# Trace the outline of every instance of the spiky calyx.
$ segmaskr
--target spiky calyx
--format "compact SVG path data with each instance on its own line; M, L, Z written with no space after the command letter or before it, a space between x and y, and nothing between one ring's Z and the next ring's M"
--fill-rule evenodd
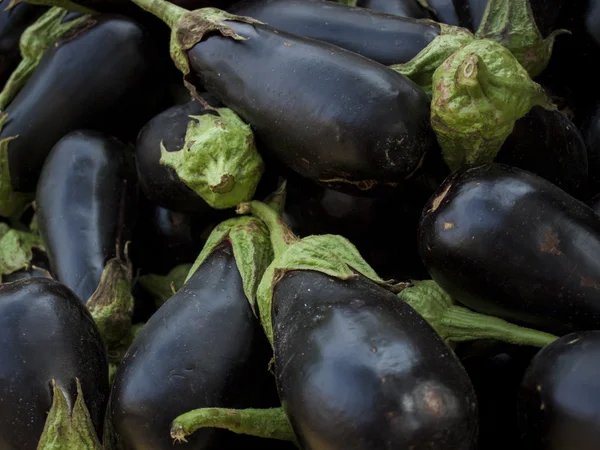
M0 223L0 277L10 274L22 269L30 269L34 249L43 250L44 248L40 237L36 234L20 230L12 229L5 223Z

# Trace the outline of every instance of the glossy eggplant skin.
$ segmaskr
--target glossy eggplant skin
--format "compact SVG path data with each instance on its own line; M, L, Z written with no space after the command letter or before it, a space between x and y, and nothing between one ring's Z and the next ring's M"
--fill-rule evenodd
M76 293L85 304L97 287L103 270L107 261L117 256L123 257L125 243L129 240L135 213L137 192L134 173L124 145L115 139L101 133L87 130L81 130L69 134L59 141L52 150L43 168L36 196L37 211L40 234L45 245L54 277Z
M181 180L173 169L160 163L161 155L161 141L167 151L178 151L183 148L190 115L203 115L209 113L197 100L191 100L186 103L173 106L151 119L139 132L136 144L136 162L140 186L149 200L171 210L185 213L207 211L211 209L207 203ZM204 93L202 98L213 107L219 107L218 101L211 95Z
M486 164L459 170L448 177L425 207L419 228L419 246L421 257L432 278L454 298L474 310L561 335L576 330L600 328L600 261L596 256L600 250L600 219L592 209L544 179L523 170L500 164Z
M21 56L19 43L22 32L33 23L43 14L47 11L48 7L24 3L20 3L8 10L0 8L0 91L10 76L21 60Z
M423 18L428 19L432 18L431 14L415 0L358 0L356 6L358 7L367 8L379 12L396 15L401 17L405 17L419 19Z
M71 404L76 400L76 385L75 378L79 378L86 403L96 431L101 436L103 419L108 397L108 371L103 342L91 315L71 291L58 282L43 278L31 278L0 285L0 384L0 450L36 450L52 401L51 380L56 380L57 385L70 394Z
M600 437L600 367L597 362L600 357L600 331L586 331L569 334L543 348L535 357L525 373L520 389L518 415L524 444L528 450L597 450Z
M477 435L477 409L474 391L466 373L457 358L430 326L409 306L384 289L361 277L343 281L318 272L297 270L287 272L275 288L273 302L273 316L275 372L280 399L302 448L308 450L409 449L475 449Z
M28 82L6 109L8 117L0 134L0 139L19 136L8 144L8 157L11 180L14 190L22 192L34 192L43 163L51 149L64 135L75 130L90 127L104 131L116 128L132 118L120 116L128 100L138 94L137 90L144 82L151 60L149 39L144 30L136 23L127 18L114 16L99 16L89 20L71 33L62 37L44 56Z
M427 0L427 5L432 9L434 17L436 21L450 25L456 26L460 26L460 22L454 2L457 0Z
M529 171L546 179L577 198L583 198L587 195L588 175L588 155L585 142L578 128L560 111L552 111L539 107L535 107L522 118L517 121L514 129L503 145L495 160L496 162L513 166Z
M228 25L247 40L238 41L215 34L211 34L187 52L192 72L203 86L250 125L266 153L301 175L328 187L346 192L366 195L378 191L393 190L413 174L427 151L439 148L430 124L428 97L417 85L395 71L361 56L325 43L303 38L262 25L228 21Z
M261 389L274 383L267 369L270 352L268 343L244 293L242 281L230 243L226 240L212 252L186 284L152 316L136 338L118 369L114 382L109 409L113 425L124 450L153 449L172 449L173 441L169 434L171 422L178 415L196 408L207 407L245 407L256 406L257 397L265 391ZM181 449L205 449L221 434L214 429L204 429L191 435Z
M252 17L280 30L293 34L330 43L359 54L385 65L405 63L412 59L441 33L438 24L403 17L390 15L322 0L244 0L233 5L229 11L237 15ZM416 1L413 8L420 9ZM392 4L391 0L384 0Z

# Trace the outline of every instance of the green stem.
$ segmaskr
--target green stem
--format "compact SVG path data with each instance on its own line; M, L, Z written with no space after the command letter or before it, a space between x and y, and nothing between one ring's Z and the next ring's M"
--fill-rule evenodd
M189 11L186 9L164 0L130 0L134 3L146 11L163 20L172 30L183 15Z
M495 340L520 345L543 347L557 339L557 336L536 330L515 325L502 319L474 312L464 307L456 305L450 295L432 280L416 281L414 286L404 289L398 296L416 310L436 331L447 343L457 343L476 340Z
M298 239L284 222L280 215L268 205L262 202L256 201L241 203L238 207L237 214L251 214L263 221L269 229L272 246L275 258L283 254L290 244L298 241Z
M177 441L187 442L185 437L202 428L219 428L228 430L238 434L245 434L258 437L288 441L297 443L295 436L285 413L282 408L260 409L246 409L240 410L220 408L203 408L194 410L179 416L173 421L171 429L171 437Z
M485 95L480 82L480 75L485 75L485 66L481 61L477 54L469 54L460 65L457 71L456 82L457 86L465 90L472 99L477 99L481 98ZM482 70L480 73L480 62Z
M21 3L27 3L35 5L51 6L63 8L68 11L79 12L85 14L90 14L96 12L91 9L82 6L72 1L68 0L11 0L7 8L8 9L12 8Z

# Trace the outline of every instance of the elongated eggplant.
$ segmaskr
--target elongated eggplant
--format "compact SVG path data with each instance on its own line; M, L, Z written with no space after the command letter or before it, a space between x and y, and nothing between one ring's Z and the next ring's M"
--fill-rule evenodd
M427 46L441 31L439 26L433 22L421 21L397 16L393 16L322 0L244 0L233 5L228 11L239 16L249 16L285 32L330 43L362 55L385 65L399 64L408 62ZM415 1L414 8L420 8Z
M586 450L597 450L600 437L600 368L597 363L600 353L600 331L572 332L541 350L534 358L525 374L520 389L518 415L524 446L529 450L565 450L569 449Z
M136 148L136 159L141 188L151 200L169 209L182 212L194 212L205 210L207 202L213 208L224 209L234 207L241 202L252 199L264 169L263 161L256 148L252 131L233 111L218 106L218 101L209 95L204 95L204 102L212 104L215 110L209 110L196 101L192 100L182 105L175 105L152 119L139 133Z
M275 362L274 368L280 399L301 449L373 449L412 448L471 449L475 447L477 409L472 386L457 358L436 333L408 304L398 300L346 239L333 235L312 236L299 240L283 223L277 213L263 203L254 201L239 207L240 214L250 212L264 221L270 229L275 258L260 282L257 298L264 329L273 346Z
M575 197L581 198L587 196L588 174L588 155L584 139L575 125L561 111L552 111L539 107L534 107L530 112L516 122L513 130L502 146L495 160L496 162L513 166L532 172L548 180Z
M267 367L271 353L258 321L253 312L256 287L272 255L266 227L257 219L246 217L231 219L217 226L190 272L184 286L155 313L139 333L118 369L115 379L109 409L117 440L124 449L173 449L173 442L169 435L171 421L178 415L191 409L204 406L251 407L268 405L260 398L270 386L276 397L273 381ZM191 437L183 448L203 449L219 438L217 429L207 429Z
M28 83L13 100L5 111L7 115L0 134L0 157L4 160L0 204L0 215L10 215L13 211L12 200L16 192L29 193L34 191L44 160L56 142L69 132L90 126L102 130L120 127L131 117L123 118L119 113L126 110L127 98L139 94L136 90L143 85L151 59L148 37L140 26L126 18L104 16L89 19L76 29L61 38L44 56Z
M389 68L335 46L286 33L246 18L211 9L191 12L163 1L151 0L134 0L139 6L157 14L175 28L173 35L173 55L191 90L195 90L193 82L200 83L251 126L265 151L299 174L323 185L347 192L362 193L396 189L414 174L428 151L437 149L437 143L429 122L429 98L417 85ZM184 29L189 25L195 29L204 29L206 34ZM184 36L185 43L177 41Z
M0 89L2 88L21 59L21 55L19 45L19 41L23 31L40 17L48 8L43 6L34 5L26 3L21 3L9 9L2 8L0 12Z
M544 179L521 169L499 164L487 164L459 170L447 179L425 207L419 228L419 245L421 256L432 278L455 299L474 310L561 335L574 330L594 329L600 327L600 263L595 255L600 249L600 219L592 209Z
M383 13L396 15L402 17L414 18L418 19L422 18L431 20L432 16L429 11L420 4L418 0L358 0L355 5L358 7L366 8Z
M0 353L0 447L4 450L36 450L40 439L54 442L55 448L88 448L92 450L99 450L99 445L84 445L83 437L88 436L91 442L102 436L102 426L108 395L108 372L104 346L97 328L90 314L71 291L58 282L43 278L31 278L0 285ZM70 442L72 427L80 434L80 440ZM46 418L54 426L44 431Z
M132 276L126 249L135 217L137 190L133 168L124 145L115 139L98 132L88 131L76 131L67 135L56 144L43 167L36 197L39 230L49 258L53 275L74 292L93 311L96 321L101 320L102 310L111 310L106 320L117 320L115 333L121 334L112 338L106 335L105 325L99 322L104 338L110 341L119 340L127 331L126 324L130 319L133 301L130 295ZM111 305L103 305L108 300Z

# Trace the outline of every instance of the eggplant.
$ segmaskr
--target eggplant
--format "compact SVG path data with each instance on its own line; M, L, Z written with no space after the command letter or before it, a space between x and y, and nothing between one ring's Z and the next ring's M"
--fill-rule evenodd
M271 353L259 323L253 312L256 286L273 255L265 226L257 219L245 217L231 219L220 224L213 232L191 270L184 285L149 320L137 336L118 369L112 390L109 411L117 442L123 449L172 449L173 442L169 435L171 421L179 414L198 406L221 406L238 407L267 406L276 394L272 377L267 368ZM217 430L208 429L190 438L182 448L204 449L226 437Z
M589 167L589 189L592 194L596 194L600 193L600 103L589 118L587 118L582 126L585 138Z
M431 19L432 16L429 11L420 4L418 0L357 0L356 6L373 10L378 12L416 19Z
M434 20L443 23L454 26L459 26L460 24L459 17L456 8L454 4L455 0L426 0L426 4L432 11L434 16Z
M259 20L276 29L300 36L330 43L359 54L385 65L405 63L411 60L442 32L438 25L430 21L412 20L413 14L402 17L379 13L361 8L352 7L323 0L242 0L226 10L238 16L247 16ZM413 9L422 10L415 1ZM383 0L387 3L395 3L390 0Z
M13 197L19 197L19 193L34 193L43 163L53 146L68 132L92 126L99 130L114 130L128 122L127 127L131 125L132 115L127 105L140 91L147 80L152 59L149 37L137 23L122 17L103 16L91 18L59 40L44 56L27 84L12 101L5 111L6 116L0 135L1 151L0 156L5 158L0 215L11 215L15 209Z
M300 37L257 23L254 19L235 16L218 10L201 10L190 12L164 1L134 0L136 4L156 14L173 26L174 61L186 76L186 81L193 92L199 83L249 124L265 152L299 174L325 186L346 192L367 195L376 191L394 190L413 175L427 152L437 149L437 143L429 122L429 98L417 85L394 71L365 58L332 45ZM176 27L187 25L204 29L206 34L190 33ZM186 36L186 42L181 48L177 36ZM209 33L219 28L221 34Z
M44 6L40 6L27 3L20 3L9 9L2 8L0 12L0 89L4 86L13 71L18 65L21 58L19 43L23 31L38 19L48 8Z
M133 305L129 290L132 280L131 266L128 260L127 247L136 214L137 193L135 175L125 147L121 142L107 135L95 131L79 130L68 134L55 145L47 159L41 174L36 197L39 230L50 261L51 271L55 278L73 291L93 312L96 320L116 320L116 330L109 331L99 322L104 338L110 341L118 341L126 333ZM113 310L106 319L100 317L109 309Z
M419 226L419 250L424 263L432 278L455 299L476 311L560 335L576 330L594 329L600 326L600 263L595 255L600 249L600 219L592 209L544 179L524 170L500 164L485 164L458 170L448 177L425 207Z
M270 231L275 258L264 274L257 292L261 321L274 350L274 371L280 400L301 449L383 449L403 448L474 449L477 432L477 408L473 388L463 367L433 328L406 303L398 300L347 239L333 235L312 236L299 240L268 205L255 201L239 205L238 213L251 213L265 222ZM180 440L189 432L178 417L174 422L171 433Z
M264 169L263 161L256 149L254 138L249 126L244 123L229 109L220 107L214 97L205 94L203 98L204 105L192 100L182 105L175 105L152 119L139 133L136 148L136 159L140 185L148 198L163 207L180 212L194 212L206 210L208 205L220 209L232 208L241 202L250 200L254 194Z
M585 142L578 128L561 112L549 110L539 107L534 107L530 112L516 122L513 130L502 146L494 162L514 166L534 173L546 179L575 197L581 198L587 196L588 180L588 155Z
M600 353L600 331L592 330L568 334L544 348L534 357L523 378L519 393L518 414L523 444L529 450L565 450L569 449L586 450L597 450L600 437L600 369L597 363Z
M36 450L40 439L54 440L55 448L87 448L97 450L99 446L83 446L84 441L69 442L73 447L68 447L67 440L73 427L83 436L90 435L97 441L102 436L103 422L108 396L108 371L104 345L93 319L78 298L68 289L57 281L41 278L30 278L0 285L0 387L0 447L4 450ZM54 429L45 430L46 417Z

